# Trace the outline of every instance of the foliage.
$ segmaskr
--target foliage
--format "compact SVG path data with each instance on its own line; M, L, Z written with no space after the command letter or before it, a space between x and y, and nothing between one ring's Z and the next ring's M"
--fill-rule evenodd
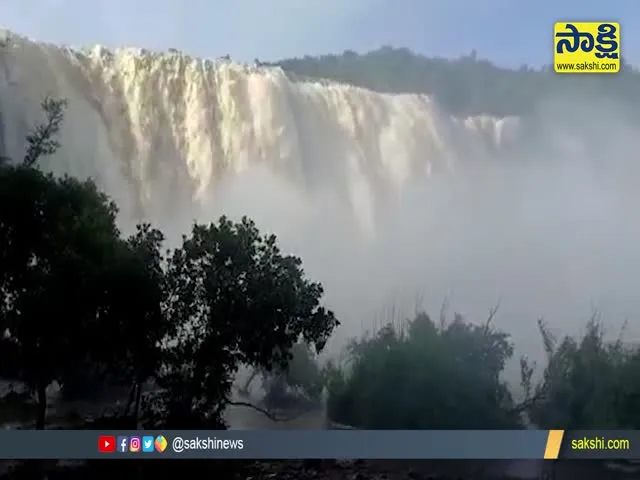
M452 323L437 326L423 313L401 329L390 323L372 336L353 341L349 350L349 361L345 366L330 362L325 368L329 398L329 414L338 422L363 428L390 429L514 428L522 425L522 419L544 429L575 429L638 428L640 418L637 407L640 396L640 349L626 345L621 339L614 343L605 341L602 325L598 317L591 318L581 339L565 337L558 343L544 322L540 321L539 326L547 356L547 363L537 384L533 383L535 367L522 358L521 366L524 401L515 406L507 386L498 379L513 351L506 334L493 329L488 325L473 325L456 316Z
M601 323L594 317L581 338L566 337L557 342L542 321L539 325L548 360L538 383L534 384L535 366L521 359L524 401L517 405L500 375L515 351L507 333L493 327L491 320L477 326L456 315L451 322L435 322L423 312L399 327L392 324L350 343L346 365L331 361L319 372L316 356L339 323L332 312L322 307L323 287L307 279L299 258L281 254L275 236L263 236L249 218L236 223L225 217L208 225L195 225L179 247L163 253L164 233L145 223L133 235L123 238L116 225L117 207L91 182L41 172L38 162L57 151L66 101L48 98L42 102L46 120L28 133L24 160L18 165L0 156L0 378L23 382L37 398L36 427L44 429L47 400L46 387L56 380L70 397L118 384L131 387L125 415L133 414L135 424L142 409L148 422L165 428L224 427L222 412L231 402L231 384L240 365L248 365L265 374L271 395L291 386L316 399L325 385L329 393L329 414L335 422L378 429L468 428L521 428L523 414L540 428L640 428L640 349L605 341ZM364 55L347 52L343 55L288 60L280 63L292 76L329 78L387 92L431 93L454 114L522 115L534 110L543 95L607 96L619 104L634 105L640 98L636 73L630 69L614 78L589 77L552 75L547 69L504 70L472 55L455 60L427 59L407 51L386 48ZM143 384L151 381L160 388L143 410ZM0 409L25 401L21 395L0 400ZM93 426L107 430L103 418Z
M325 385L329 392L329 413L337 422L370 428L508 428L522 426L521 413L543 428L637 428L640 423L637 407L640 396L640 352L621 342L606 342L599 322L590 322L583 337L556 340L541 321L540 328L548 359L536 384L536 367L521 359L524 401L517 405L500 375L514 353L509 336L488 322L477 326L456 315L451 322L434 322L423 312L401 326L388 325L376 333L351 342L346 365L331 361L320 373L316 357L339 322L322 305L323 287L306 279L300 259L280 253L275 236L263 236L248 218L236 223L225 217L210 225L195 225L179 247L165 253L163 232L143 224L127 239L116 228L117 207L92 182L42 173L37 163L58 150L65 101L48 98L42 103L47 118L27 136L25 157L19 165L0 160L0 355L0 376L25 382L38 396L38 427L44 427L45 388L55 379L69 395L123 383L131 388L126 413L137 417L143 403L143 385L150 381L159 387L144 414L154 424L181 428L223 426L222 411L231 401L231 385L240 364L265 372L270 394L292 387L315 399ZM572 95L605 97L620 104L633 105L640 99L636 72L629 68L614 78L552 75L548 69L502 69L472 54L456 60L428 59L404 50L385 48L362 56L349 51L342 55L288 60L280 64L293 77L324 77L387 92L431 93L453 114L520 115L535 111L541 98Z
M298 342L291 348L291 358L286 367L276 367L273 372L264 372L263 385L266 392L265 403L268 407L284 406L293 403L312 403L320 401L324 383L324 379L314 351L306 342Z
M453 59L424 57L404 48L394 48L387 46L364 54L347 51L339 55L332 55L287 59L276 63L294 78L323 78L386 93L415 93L432 95L450 112L459 115L476 115L519 116L532 113L543 100L569 98L608 99L629 114L635 115L629 106L637 104L640 99L639 74L629 65L624 65L620 74L614 76L606 75L556 75L549 66L537 70L526 66L516 69L502 68L478 56L476 52Z
M65 99L58 99L51 97L46 97L41 104L42 108L46 115L46 122L37 125L32 131L28 133L26 138L27 148L23 161L23 165L27 167L33 167L42 157L54 154L60 146L58 138L64 117L64 113L67 103Z
M275 236L262 236L253 222L246 218L236 224L223 216L216 225L194 225L191 235L184 237L182 246L165 255L162 250L164 235L149 224L139 225L134 235L124 239L116 226L117 207L92 182L42 173L37 160L56 151L65 102L47 98L42 104L47 120L28 135L25 159L18 166L6 160L0 164L0 333L0 376L24 383L37 396L37 428L44 428L48 386L57 381L70 396L82 396L82 390L123 384L132 386L126 413L132 408L136 424L142 400L142 385L151 379L161 387L155 406L161 424L221 425L221 412L229 401L231 383L240 364L247 364L271 371L275 366L284 370L291 357L291 349L300 339L320 351L337 323L335 316L321 305L322 285L307 280L299 258L281 254Z
M400 328L391 323L379 330L375 335L352 341L347 366L342 368L334 363L328 365L325 371L329 393L329 412L332 418L341 423L363 428L386 429L443 429L510 428L519 424L519 416L507 387L499 378L506 362L513 355L513 348L506 333L493 328L489 322L480 326L465 322L459 314L448 324L437 325L423 312Z
M10 377L21 380L38 395L39 410L37 426L43 428L46 403L46 387L55 380L63 384L66 376L91 356L91 347L85 336L96 323L102 304L102 277L119 234L115 224L116 207L89 181L84 182L68 177L56 178L33 167L37 157L51 153L52 141L38 137L37 132L56 132L56 128L41 127L30 137L29 146L23 164L17 166L6 163L0 167L0 326L4 332L0 356L12 355L0 360L0 365ZM46 100L43 104L50 124L55 124L60 102Z
M223 216L217 224L195 225L190 236L185 236L181 247L173 250L168 259L167 274L168 281L167 314L177 326L177 331L165 353L166 370L158 381L167 393L160 400L160 407L164 414L183 425L202 424L221 425L223 408L228 404L235 372L243 364L270 370L276 366L284 368L290 359L292 347L300 338L320 351L338 322L332 313L319 304L323 293L322 285L306 280L299 258L281 254L274 236L262 236L252 221L244 217L238 224Z
M633 429L640 427L640 417L638 410L640 395L640 349L627 345L621 340L612 343L605 340L603 326L599 318L595 316L587 323L585 332L580 340L565 336L559 343L545 330L545 349L547 353L548 362L544 372L544 394L539 402L532 404L529 414L532 421L542 428L572 429L621 428Z

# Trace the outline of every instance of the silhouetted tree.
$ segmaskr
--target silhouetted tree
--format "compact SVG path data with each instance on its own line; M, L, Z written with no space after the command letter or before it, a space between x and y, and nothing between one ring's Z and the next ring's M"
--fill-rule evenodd
M0 171L0 314L3 335L0 355L12 355L1 360L2 365L8 365L12 376L24 382L36 395L38 407L36 428L44 428L47 401L46 389L54 380L64 384L66 375L92 356L92 346L85 337L97 323L106 335L109 324L101 321L103 275L119 235L115 223L116 207L89 181L83 182L67 176L58 178L37 169L37 159L54 152L58 144L54 137L59 128L60 114L64 102L47 99L42 104L48 120L28 136L27 154L21 165L2 164Z
M167 314L177 326L178 332L169 342L165 355L166 371L158 381L165 389L159 403L162 412L176 425L222 425L222 412L230 402L231 384L241 363L270 370L276 366L285 367L290 359L291 348L300 339L320 351L338 323L333 313L321 306L322 285L306 280L299 258L281 254L274 236L262 236L252 221L246 218L237 224L223 216L216 224L194 226L190 237L184 237L182 246L172 252L168 260L167 278L168 282Z

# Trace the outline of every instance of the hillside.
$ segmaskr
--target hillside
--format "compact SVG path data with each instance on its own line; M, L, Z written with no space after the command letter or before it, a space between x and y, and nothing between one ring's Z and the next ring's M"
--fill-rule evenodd
M634 104L640 100L640 74L627 64L619 75L557 75L549 68L536 70L526 66L516 69L502 68L479 56L475 53L455 59L429 58L415 54L407 49L385 47L363 54L347 51L339 55L286 59L276 63L286 71L300 77L325 78L386 93L420 93L434 96L452 113L458 115L472 115L485 114L499 116L520 116L533 113L541 101L551 98L596 98L606 99L620 105Z

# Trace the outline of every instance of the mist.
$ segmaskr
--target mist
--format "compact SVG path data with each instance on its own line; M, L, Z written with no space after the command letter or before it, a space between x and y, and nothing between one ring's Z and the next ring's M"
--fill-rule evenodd
M181 53L161 53L130 49L109 50L99 46L79 52L10 35L0 57L1 142L11 158L20 158L27 129L41 120L40 102L47 94L68 99L59 152L45 161L47 170L93 179L121 206L120 222L125 232L138 220L151 221L166 233L171 247L194 221L211 222L224 213L236 220L248 214L264 233L276 233L284 252L301 256L308 276L324 284L327 304L342 321L324 355L337 356L348 339L389 321L410 317L420 308L437 317L445 301L450 315L458 311L471 321L484 322L490 309L500 304L495 324L512 334L517 353L541 360L542 345L535 321L542 316L558 334L577 334L597 309L612 338L618 337L627 318L626 340L637 341L639 333L633 322L640 310L636 289L640 260L640 220L634 210L640 197L634 182L640 170L634 157L637 131L625 122L620 107L587 98L547 98L530 118L507 119L484 116L465 119L451 117L434 99L421 95L391 95L331 82L291 82L283 70L195 58Z
M347 340L390 321L409 317L419 308L437 318L445 302L450 317L456 311L472 321L483 322L491 308L500 305L494 323L511 334L517 351L541 362L543 350L536 319L543 317L556 334L579 334L594 312L602 316L608 337L617 338L624 331L625 340L637 341L639 332L633 322L640 310L636 285L640 262L640 220L634 209L638 198L629 179L633 166L619 161L633 146L619 144L624 127L616 124L612 113L602 137L619 153L617 159L589 157L588 151L575 148L591 140L573 136L555 147L554 157L542 157L530 148L477 163L467 157L454 172L413 178L397 195L377 198L374 191L375 211L371 217L359 217L358 205L339 197L330 182L313 191L287 183L265 169L256 168L227 181L206 204L199 218L211 220L224 212L235 219L247 213L263 231L277 233L284 251L300 256L310 278L324 283L327 303L343 322L327 348L327 356L337 356ZM554 126L556 139L561 138L562 124Z

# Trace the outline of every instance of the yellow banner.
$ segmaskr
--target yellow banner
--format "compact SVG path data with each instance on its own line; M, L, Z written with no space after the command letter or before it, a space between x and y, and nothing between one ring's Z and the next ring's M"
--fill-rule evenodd
M621 59L621 48L620 25L614 22L557 22L554 27L554 70L558 73L616 73L620 71Z

